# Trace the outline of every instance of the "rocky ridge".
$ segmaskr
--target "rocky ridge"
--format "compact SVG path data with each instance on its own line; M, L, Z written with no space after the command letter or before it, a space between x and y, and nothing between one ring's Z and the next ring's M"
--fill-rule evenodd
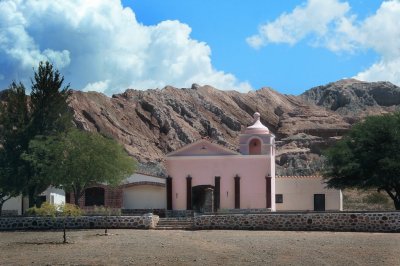
M322 166L321 152L348 131L351 125L367 115L384 113L399 110L400 104L400 88L388 82L376 82L370 83L349 79L327 84L310 89L299 96L281 94L270 88L264 88L246 93L241 93L234 91L221 91L209 86L200 86L195 84L190 88L179 89L169 86L164 88L144 91L129 89L122 93L108 97L100 93L74 91L70 100L70 105L74 112L75 122L82 129L100 133L114 137L124 146L128 153L140 162L140 170L161 175L165 174L164 163L164 155L184 145L205 137L214 142L234 150L238 147L238 136L253 120L252 116L256 111L260 113L262 121L277 137L277 174L282 175L307 175L316 174Z
M190 88L179 89L168 86L162 89L148 90L144 91L129 89L123 93L114 95L110 98L100 93L90 92L86 93L78 91L74 92L70 104L75 113L75 121L78 126L89 131L95 131L115 137L124 146L128 153L140 162L142 170L163 174L164 155L184 145L204 137L236 151L239 133L252 122L253 112L260 112L263 122L277 137L277 158L278 174L287 175L315 174L321 167L321 151L346 132L354 122L359 120L366 115L394 111L400 104L398 97L400 88L387 82L369 83L352 80L343 80L311 89L299 96L281 94L268 87L246 93L241 93L234 91L221 91L209 86L200 86L195 84Z

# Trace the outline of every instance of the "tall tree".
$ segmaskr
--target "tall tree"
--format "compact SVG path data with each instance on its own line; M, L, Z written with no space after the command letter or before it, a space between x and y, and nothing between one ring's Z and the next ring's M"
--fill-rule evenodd
M69 88L69 84L63 87L64 78L58 70L54 69L52 64L48 62L40 62L37 70L34 74L34 78L31 80L32 84L31 96L30 100L31 117L29 131L31 140L40 136L47 136L56 135L67 130L73 126L72 121L73 116L71 110L68 105L68 98L71 93ZM44 177L39 173L33 171L37 168L30 168L30 174L26 184L25 194L29 195L29 205L31 206L40 204L37 196L50 185L50 180Z
M24 157L34 167L41 177L52 181L54 185L59 185L67 192L73 192L76 206L84 193L85 189L99 183L106 183L110 185L118 185L125 178L132 174L135 170L136 163L116 141L102 136L100 134L87 132L76 129L72 129L68 133L55 136L37 138L30 143L29 151Z
M390 196L394 203L396 210L400 210L400 112L379 116L367 117L365 121L354 126L351 130L348 135L327 151L327 162L326 171L324 174L327 178L328 187L339 188L346 188L350 187L366 189L375 188L379 191L384 191Z
M52 64L48 62L40 62L38 69L34 74L34 78L32 81L31 102L32 116L30 131L33 136L38 135L47 135L56 134L68 130L72 125L72 112L68 105L68 97L70 96L71 92L68 85L63 88L64 77L58 72L60 71L54 69Z
M25 88L21 83L17 85L14 81L6 92L7 104L0 104L0 214L4 203L10 198L19 194L26 178L28 171L26 164L21 158L21 154L28 148L29 140L27 130L27 126L29 122L29 116L27 102L27 97L25 93Z

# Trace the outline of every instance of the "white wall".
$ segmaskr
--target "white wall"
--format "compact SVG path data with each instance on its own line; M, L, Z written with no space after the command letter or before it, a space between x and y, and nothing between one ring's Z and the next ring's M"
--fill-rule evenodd
M134 185L136 186L127 187L123 189L123 209L162 209L166 208L166 189L165 187L150 185Z
M52 204L56 204L57 205L61 204L65 204L65 194L64 190L52 187L50 187L47 189L42 193L40 194L46 196L46 201Z
M278 177L275 179L276 189L276 194L283 194L283 203L276 203L276 210L279 211L307 210L312 211L314 210L314 194L325 194L325 210L342 210L342 194L340 190L332 189L326 189L321 177Z

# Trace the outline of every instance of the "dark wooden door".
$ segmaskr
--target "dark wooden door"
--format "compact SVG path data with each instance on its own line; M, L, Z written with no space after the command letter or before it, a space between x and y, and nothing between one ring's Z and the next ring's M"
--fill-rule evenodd
M325 194L314 194L314 211L325 211Z

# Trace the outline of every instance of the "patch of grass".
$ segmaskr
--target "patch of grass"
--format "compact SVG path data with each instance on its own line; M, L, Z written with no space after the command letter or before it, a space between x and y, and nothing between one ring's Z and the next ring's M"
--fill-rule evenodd
M387 194L383 192L379 193L375 190L366 190L348 189L344 189L343 192L343 209L346 211L363 211L373 210L380 211L395 210L393 202L391 198Z

